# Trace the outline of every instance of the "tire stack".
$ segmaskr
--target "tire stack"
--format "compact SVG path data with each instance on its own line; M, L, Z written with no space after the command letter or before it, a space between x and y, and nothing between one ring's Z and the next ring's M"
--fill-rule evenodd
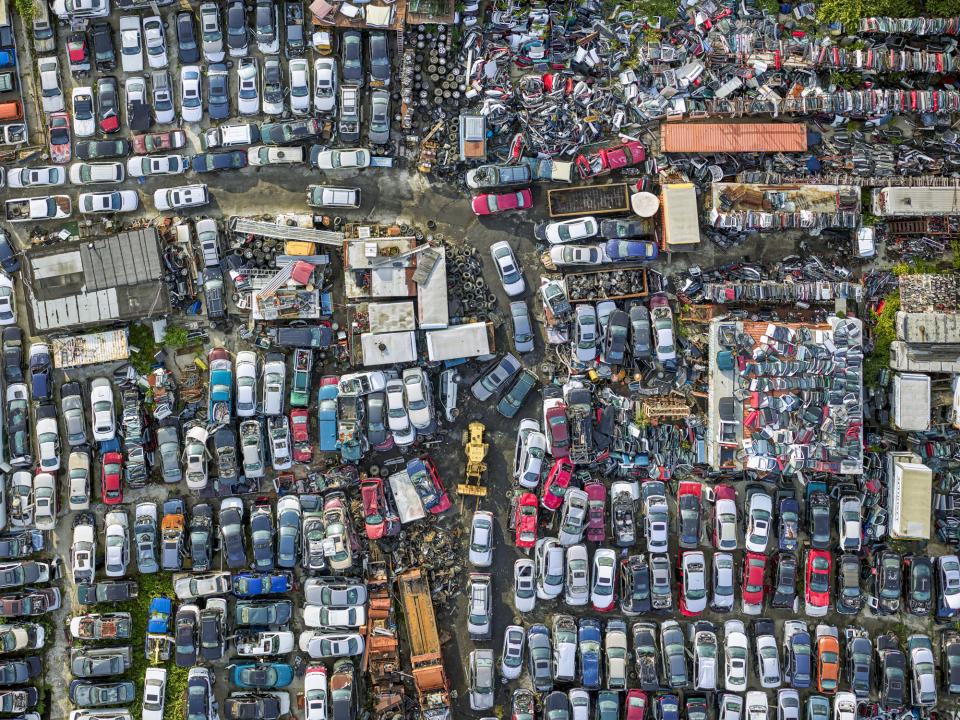
M458 305L457 313L462 317L472 317L485 320L495 307L496 299L482 276L482 264L474 248L463 249L450 244L445 244L446 251L448 286Z

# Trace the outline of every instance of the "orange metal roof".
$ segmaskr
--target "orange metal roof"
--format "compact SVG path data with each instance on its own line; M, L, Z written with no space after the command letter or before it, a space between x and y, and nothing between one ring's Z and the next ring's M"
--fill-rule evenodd
M802 123L667 123L661 125L660 146L662 152L802 152L807 150L806 126Z

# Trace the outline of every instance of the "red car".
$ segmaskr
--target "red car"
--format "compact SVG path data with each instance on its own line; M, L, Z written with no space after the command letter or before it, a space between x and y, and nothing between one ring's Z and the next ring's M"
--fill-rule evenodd
M602 542L605 538L605 513L606 491L605 486L598 481L585 484L584 489L588 497L588 524L586 534L587 541Z
M625 698L624 716L624 720L644 720L645 709L647 702L647 697L645 693L635 688L628 691Z
M101 478L102 500L104 504L114 505L122 502L123 496L121 483L122 465L122 456L117 452L109 452L103 455L101 462Z
M69 116L65 111L50 114L48 125L49 135L49 146L52 162L60 164L67 163L72 159L71 140L71 130Z
M137 154L144 154L182 148L186 143L185 132L177 130L163 133L155 133L136 135L132 136L131 140L133 152Z
M641 142L635 141L631 141L614 147L599 150L604 160L605 171L613 171L628 166L637 164L645 160L645 150Z
M524 189L519 191L499 194L486 193L475 196L472 200L472 207L475 215L482 216L501 213L507 211L531 208L532 204L532 193L530 189Z
M384 516L386 503L383 488L383 481L379 478L368 478L361 483L361 496L363 508L365 531L368 539L377 539L383 537L385 529L385 520Z
M523 548L529 548L535 545L537 537L538 502L536 496L532 493L522 493L517 506L515 517L515 546Z
M829 607L830 593L831 564L831 556L828 551L815 549L808 552L806 567L806 588L805 592L806 614L814 616L820 616L825 615Z
M434 464L428 454L424 454L418 458L423 464L428 474L440 497L439 501L430 509L431 513L436 514L443 512L451 507L451 502Z
M542 498L541 502L544 508L553 511L557 510L562 503L566 491L569 486L574 468L574 464L565 458L557 458L544 485Z
M760 614L762 610L766 556L755 552L748 552L745 557L742 588L741 595L744 614Z
M313 447L310 441L309 432L309 424L308 411L305 409L297 409L290 412L290 423L293 440L293 458L295 462L302 463L308 463L312 460L313 452Z

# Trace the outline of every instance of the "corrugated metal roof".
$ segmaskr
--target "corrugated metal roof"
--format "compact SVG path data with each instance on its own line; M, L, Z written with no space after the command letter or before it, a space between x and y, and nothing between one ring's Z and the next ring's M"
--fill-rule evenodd
M801 123L668 123L661 125L660 146L662 152L730 152L802 152L807 150L807 127Z
M90 241L83 242L79 247L88 291L134 285L162 278L162 266L159 254L157 233L154 227L148 227Z

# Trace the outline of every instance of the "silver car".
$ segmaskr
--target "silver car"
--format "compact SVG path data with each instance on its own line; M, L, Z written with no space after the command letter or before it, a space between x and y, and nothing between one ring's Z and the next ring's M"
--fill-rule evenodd
M369 128L369 140L372 145L380 145L387 144L390 139L390 94L385 90L373 90L371 97L371 114Z
M177 428L174 424L158 428L156 432L157 450L160 460L161 475L166 483L175 483L183 479L183 473L181 469L179 460L180 454L180 446Z
M68 444L74 447L87 443L87 437L85 423L85 410L79 384L70 382L63 385L61 389L61 413L63 418L66 437Z
M221 27L218 4L213 2L202 3L199 9L202 45L203 53L206 60L211 63L218 63L223 61L225 56L223 35Z
M510 303L509 307L511 317L513 324L513 340L515 349L518 354L530 352L534 351L534 340L527 305L525 301L517 301Z

